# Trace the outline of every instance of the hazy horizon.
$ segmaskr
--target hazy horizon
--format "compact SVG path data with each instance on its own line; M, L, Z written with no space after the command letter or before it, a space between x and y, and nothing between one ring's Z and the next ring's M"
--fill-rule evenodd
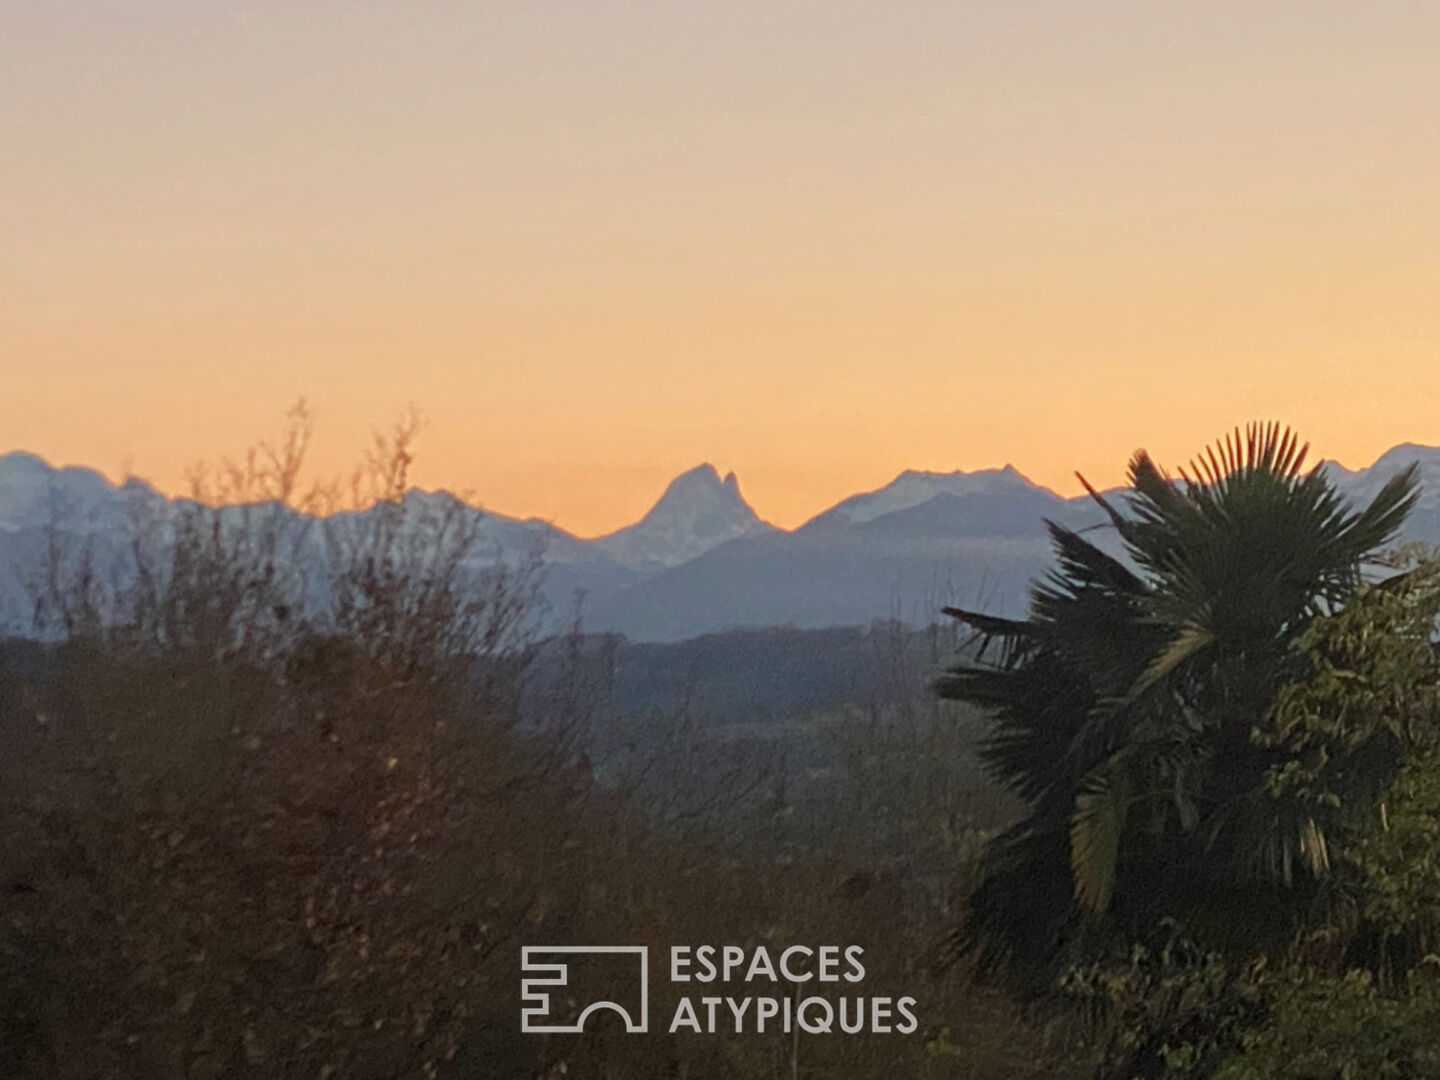
M997 471L1013 467L1025 479L1062 497L1072 498L1084 495L1084 488L1072 473L1072 485L1063 488L1041 483L1008 460L964 470L922 470L902 469L869 488L857 488L817 507L799 520L783 524L775 520L751 497L744 477L734 470L729 470L707 460L683 467L659 483L648 500L634 516L603 532L582 532L567 526L565 522L526 513L514 513L487 500L482 492L455 488L442 484L412 484L422 490L448 492L490 513L521 520L539 518L583 540L598 539L639 520L665 492L670 484L684 474L709 466L722 480L729 471L735 473L741 496L760 519L785 530L793 530L847 498L885 487L904 473L913 471L939 473ZM169 497L188 494L184 486L169 488L156 482L139 469L109 470L88 462L52 460L28 447L0 448L0 460L12 453L23 453L38 457L49 467L59 469L74 467L92 469L114 486L134 476ZM1424 445L1408 439L1398 439L1372 458L1362 461L1344 461L1312 451L1305 458L1307 468L1328 460L1351 472L1368 469L1387 451L1405 445ZM1162 467L1173 473L1190 462L1188 457L1183 460L1160 462ZM1097 483L1087 476L1100 489L1112 487L1120 483Z

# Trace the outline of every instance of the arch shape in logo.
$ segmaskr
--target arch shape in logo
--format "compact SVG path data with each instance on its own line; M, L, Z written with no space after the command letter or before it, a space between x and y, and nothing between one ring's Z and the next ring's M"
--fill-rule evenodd
M522 946L522 973L535 976L521 979L521 1032L529 1034L573 1034L583 1032L586 1021L595 1013L610 1010L624 1019L626 1033L646 1033L648 1026L648 946ZM554 989L570 985L569 964L562 958L595 955L619 956L633 973L638 985L638 997L634 1003L622 1004L607 999L587 1002L572 1023L556 1022L551 1013L551 994Z

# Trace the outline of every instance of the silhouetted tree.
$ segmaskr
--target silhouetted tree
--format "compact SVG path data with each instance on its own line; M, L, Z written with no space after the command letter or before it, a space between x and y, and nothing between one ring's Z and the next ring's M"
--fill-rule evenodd
M1021 621L947 608L982 637L978 656L939 679L939 694L992 709L995 724L982 752L990 771L1025 799L1029 812L988 846L984 878L972 894L961 943L978 946L983 964L1006 967L1035 989L1117 932L1134 938L1163 915L1176 915L1213 947L1247 944L1289 928L1327 866L1325 823L1311 805L1274 790L1273 769L1302 752L1276 730L1272 706L1281 687L1305 675L1310 660L1297 643L1315 616L1341 608L1416 501L1417 476L1413 467L1390 480L1363 511L1350 508L1319 467L1303 471L1306 450L1290 430L1271 424L1234 432L1171 479L1141 450L1131 460L1123 509L1087 486L1117 533L1124 552L1112 555L1075 531L1049 523L1058 564L1033 590L1030 615ZM1387 762L1385 731L1344 752Z

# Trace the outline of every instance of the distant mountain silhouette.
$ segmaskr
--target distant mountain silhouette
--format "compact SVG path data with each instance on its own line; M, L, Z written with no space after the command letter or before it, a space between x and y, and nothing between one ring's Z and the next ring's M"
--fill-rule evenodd
M672 481L657 502L640 521L594 541L593 545L622 565L641 570L655 570L682 564L729 540L760 535L775 531L774 527L762 521L740 494L737 477L731 471L722 480L714 466L707 463L685 472Z
M583 594L586 629L623 634L636 641L672 641L736 627L789 626L804 628L865 625L879 617L926 623L948 602L1018 614L1024 611L1029 583L1049 566L1046 518L1079 528L1099 527L1096 537L1108 543L1103 517L1088 497L1064 498L1030 481L1013 468L947 473L905 471L884 487L846 498L793 531L779 530L759 518L740 493L738 480L705 463L676 477L641 521L595 540L584 540L538 519L520 520L468 507L479 516L480 561L540 550L547 565L546 592L556 628L571 614L577 592ZM171 502L138 479L116 486L89 468L55 468L31 453L0 455L0 631L23 635L31 625L29 584L38 572L50 523L92 546L97 566L121 573L128 548L125 527L134 500L161 510ZM1406 531L1409 538L1440 543L1440 448L1404 443L1389 450L1367 469L1349 470L1330 462L1323 464L1340 490L1358 500L1368 500L1393 473L1414 461L1421 465L1422 497ZM454 499L449 493L414 491L411 500Z

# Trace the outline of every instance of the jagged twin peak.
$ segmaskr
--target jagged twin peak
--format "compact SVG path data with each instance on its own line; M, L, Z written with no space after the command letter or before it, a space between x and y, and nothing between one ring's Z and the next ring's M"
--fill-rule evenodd
M656 503L640 521L596 540L595 544L620 563L639 568L676 566L731 540L774 532L774 527L761 520L740 493L737 478L732 471L722 479L713 465L706 463L684 473L674 479Z

